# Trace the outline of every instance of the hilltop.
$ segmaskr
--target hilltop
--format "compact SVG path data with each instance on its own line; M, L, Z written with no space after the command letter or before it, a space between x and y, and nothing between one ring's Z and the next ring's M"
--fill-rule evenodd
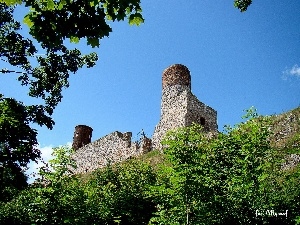
M300 107L296 108L288 111L281 114L268 116L270 120L270 127L271 131L270 140L272 146L277 149L284 154L288 155L291 154L300 154ZM161 155L159 151L155 151L155 153L151 152L146 154L139 157L139 159L144 160L150 162L154 165L161 160L159 155ZM300 162L300 157L294 156L297 162Z
M8 202L0 204L0 224L92 224L127 225L188 224L222 225L253 224L300 224L300 166L299 162L300 148L300 107L279 115L265 116L258 116L253 109L247 111L249 120L227 129L225 133L215 133L211 135L203 131L202 127L198 125L180 128L169 133L165 143L168 147L164 151L154 150L90 172L76 175L69 173L71 149L65 148L55 149L56 159L51 162L55 169L51 171L44 171L43 176L48 181L45 185L38 183L21 192Z
M272 122L272 128L274 135L272 140L274 145L275 146L279 148L283 148L287 149L292 147L296 147L300 148L300 107L294 109L284 113L277 115L275 115L271 116Z

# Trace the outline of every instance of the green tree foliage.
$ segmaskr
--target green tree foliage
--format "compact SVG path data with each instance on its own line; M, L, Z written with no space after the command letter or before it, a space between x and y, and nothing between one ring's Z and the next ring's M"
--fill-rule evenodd
M36 132L28 126L30 122L28 112L25 106L21 103L9 98L3 98L0 94L0 195L0 201L6 201L12 198L14 193L18 190L22 189L26 187L26 177L23 172L21 167L26 166L29 161L40 157L40 152L35 146L37 145Z
M75 73L81 68L85 66L89 68L95 65L98 57L95 53L84 55L77 49L68 49L65 42L68 38L71 43L77 43L84 38L91 47L98 47L102 38L107 37L112 30L107 21L121 21L127 19L130 25L138 25L144 22L141 12L140 0L92 0L84 1L62 0L44 0L32 1L10 0L1 0L0 5L0 59L7 63L7 68L0 68L1 74L16 74L18 82L29 88L28 95L42 100L41 104L27 106L17 100L3 96L0 92L0 109L1 113L0 128L0 161L1 169L0 178L2 182L1 191L4 196L5 182L8 182L6 175L10 173L11 177L19 177L27 163L40 157L40 152L36 149L37 139L37 132L28 125L34 123L52 129L54 122L51 117L55 108L62 99L62 90L69 87L69 80L70 74ZM13 15L15 7L22 7L28 9L23 21L29 28L28 38L21 35L21 23L15 20ZM234 5L242 11L246 11L252 0L235 0ZM42 49L45 55L37 55ZM37 41L41 46L32 44ZM12 183L6 185L11 187ZM24 186L20 185L17 189Z
M154 172L150 165L136 160L131 160L122 165L116 165L100 170L94 174L94 176L87 186L88 191L89 189L89 208L94 209L90 211L90 218L93 218L101 224L137 224L147 224L155 210L155 205L151 198L148 194L151 186L155 184L156 177Z
M159 165L151 165L138 159L133 159L106 167L85 175L72 175L72 168L74 164L71 159L72 150L68 147L54 148L54 159L50 161L49 168L45 167L40 172L42 180L32 185L5 203L0 203L0 224L152 224L248 224L299 224L300 218L300 197L299 180L300 170L299 165L287 170L282 169L283 160L288 153L271 145L272 134L270 117L260 117L252 107L246 113L245 117L246 121L233 127L228 126L224 133L208 134L202 133L202 126L196 125L186 128L181 128L168 134L164 142L166 148L161 156L165 160L159 160ZM298 146L293 149L289 146L288 152L300 153ZM287 215L278 215L274 213L287 213Z
M15 166L13 163L12 165L6 166L1 165L0 168L0 175L1 173L0 180L0 202L7 202L13 199L19 192L27 187L27 178L19 166Z
M245 12L252 3L252 0L234 0L234 6L240 10L241 12Z
M94 47L99 45L100 39L108 35L112 30L106 21L119 21L128 19L129 24L133 24L138 25L144 21L141 13L142 11L139 0L96 0L80 1L64 0L30 1L8 0L2 0L6 5L11 6L18 4L23 4L30 9L28 14L24 17L24 22L29 26L31 35L46 48L59 49L64 46L63 40L70 39L71 42L77 42L82 38L86 38L88 43Z
M28 115L28 111L26 107L21 103L13 99L8 98L4 98L0 96L0 158L0 163L8 165L17 163L21 166L25 166L30 160L33 160L39 157L39 151L33 147L37 144L36 137L36 132L30 128L29 123L32 121L28 118L32 115Z
M259 117L252 107L245 115L249 120L234 127L227 127L226 132L217 134L212 138L201 132L202 128L197 125L188 128L184 128L169 133L164 143L167 147L165 153L171 166L164 166L160 172L158 185L152 189L159 209L151 220L151 224L295 224L295 220L299 214L299 203L300 198L299 183L299 166L291 171L282 171L281 166L283 155L270 145L270 123L268 117ZM278 213L284 213L288 210L288 216L276 216L268 209Z
M50 161L49 167L43 168L40 172L42 179L24 191L8 203L0 203L0 224L103 224L148 224L154 210L155 206L148 194L151 186L155 184L156 177L150 165L136 160L132 160L119 165L109 166L83 177L72 175L72 168L74 165L70 157L72 151L69 147L54 148L54 159Z
M98 47L101 39L109 35L112 30L108 24L108 20L119 21L127 18L130 24L140 25L144 20L141 14L140 0L111 0L71 1L67 0L29 1L1 0L0 5L0 59L7 64L7 68L0 68L1 74L17 74L17 80L29 89L28 96L42 100L40 104L34 105L26 105L14 99L4 96L0 92L0 131L0 165L4 167L11 166L7 171L22 171L29 161L39 159L40 153L36 148L37 140L37 132L29 126L33 123L52 129L54 122L51 117L55 108L62 99L62 92L64 88L68 88L70 74L75 73L81 68L85 66L89 68L94 66L98 58L96 52L84 55L77 49L69 49L64 41L67 39L76 44L82 38L87 40L87 44L93 47ZM27 38L21 34L21 23L13 18L15 7L22 7L28 9L28 13L24 16L24 23L28 25L30 30ZM42 50L45 54L36 54ZM36 40L40 45L33 45ZM1 181L5 181L4 177L0 177Z

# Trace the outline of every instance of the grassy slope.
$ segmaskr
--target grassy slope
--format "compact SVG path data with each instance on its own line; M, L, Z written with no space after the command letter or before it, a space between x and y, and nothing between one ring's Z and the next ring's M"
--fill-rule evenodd
M291 148L300 148L300 107L297 108L282 114L272 116L272 122L273 128L272 128L274 135L272 138L272 144L276 147L282 149L288 150Z
M271 144L277 149L281 151L284 155L288 154L297 153L300 154L300 107L289 111L279 115L272 115L271 117L272 131L273 135L271 137ZM165 159L164 154L157 150L154 150L148 153L137 157L137 159L143 162L149 163L155 168L160 164L165 163ZM121 166L125 166L127 161L121 162ZM84 177L89 177L89 173L82 176ZM296 152L295 151L296 148Z
M289 111L279 115L272 115L271 117L272 131L273 135L271 137L271 144L276 148L282 151L283 154L288 154L297 153L300 154L300 107ZM145 162L149 162L152 166L156 166L158 164L163 162L164 160L163 154L156 150L139 157L139 159ZM295 151L296 148L296 152Z

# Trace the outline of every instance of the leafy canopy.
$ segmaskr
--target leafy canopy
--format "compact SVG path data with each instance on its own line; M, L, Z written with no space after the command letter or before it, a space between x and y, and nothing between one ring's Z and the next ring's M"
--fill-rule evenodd
M0 203L0 224L7 224L140 224L187 224L194 225L206 224L299 224L300 220L300 193L299 186L300 164L288 170L281 170L282 161L285 156L284 149L276 149L271 144L272 133L270 117L260 117L254 108L250 108L246 113L245 117L246 121L233 127L227 127L225 132L208 135L204 133L201 126L195 125L170 132L164 141L167 146L163 153L153 151L149 155L162 158L154 165L149 163L157 160L143 157L129 160L102 168L88 174L75 175L71 172L74 165L71 156L73 150L68 147L55 148L53 153L55 158L49 162L52 169L43 168L40 172L43 177L42 182L37 182L5 203ZM268 215L268 210L283 214L288 210L287 216L276 216ZM296 145L292 152L300 154L299 149Z
M211 135L203 134L201 126L197 125L169 132L163 143L167 147L164 151L169 161L159 169L157 185L152 188L152 195L156 200L158 210L154 214L149 224L294 224L299 216L299 165L292 170L283 171L281 167L284 156L280 149L276 149L271 145L270 140L272 133L270 118L259 116L254 108L250 108L243 117L248 120L233 127L227 126L226 132ZM267 210L282 213L288 211L288 216L269 216ZM256 212L263 213L257 217Z
M0 93L0 165L6 167L10 171L20 171L31 160L37 160L40 156L40 151L36 148L37 142L37 131L31 127L32 123L52 129L55 123L52 118L54 110L63 97L62 93L63 89L68 88L70 75L75 73L83 67L92 68L98 59L97 54L93 52L84 56L78 48L70 49L64 40L69 39L72 43L77 43L82 39L87 39L87 44L93 47L98 47L102 38L107 37L112 30L108 24L108 20L115 21L128 20L130 24L140 25L144 20L141 14L140 0L103 0L99 1L49 0L26 0L22 1L8 0L0 0L0 58L7 68L0 68L2 75L15 75L22 86L28 86L28 96L41 100L35 105L27 105L23 103ZM22 7L28 10L23 21L29 28L29 33L26 37L21 34L21 23L14 18L14 11L16 7ZM39 54L41 51L46 54ZM4 176L2 172L0 176Z
M240 10L241 12L245 12L252 3L252 0L234 0L234 6Z
M99 46L100 41L103 37L108 36L112 29L107 23L108 20L117 21L128 19L129 24L134 25L132 24L138 25L144 21L141 13L142 11L139 0L92 0L84 1L62 0L57 1L53 0L24 1L14 0L4 0L5 3L10 6L24 3L26 7L30 8L29 13L25 16L24 21L30 28L30 34L45 47L58 48L63 46L63 41L67 38L72 42L77 43L82 38L87 38L87 43L93 47Z

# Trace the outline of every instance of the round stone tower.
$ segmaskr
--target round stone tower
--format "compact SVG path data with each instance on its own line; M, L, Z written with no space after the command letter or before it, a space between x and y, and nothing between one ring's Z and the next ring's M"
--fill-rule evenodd
M155 129L152 138L153 149L162 149L161 141L164 137L167 131L175 129L179 127L184 127L189 126L193 123L197 123L203 126L204 131L217 131L217 112L210 107L199 101L195 95L191 91L191 75L189 69L185 66L181 64L174 64L164 70L162 76L162 87L161 110L160 120Z
M162 76L162 87L164 88L169 86L178 85L182 85L186 86L191 87L191 77L189 69L185 66L181 64L174 64L164 70Z
M77 125L75 128L75 130L73 140L72 148L76 150L87 144L91 143L92 131L94 130L90 127L85 125Z

